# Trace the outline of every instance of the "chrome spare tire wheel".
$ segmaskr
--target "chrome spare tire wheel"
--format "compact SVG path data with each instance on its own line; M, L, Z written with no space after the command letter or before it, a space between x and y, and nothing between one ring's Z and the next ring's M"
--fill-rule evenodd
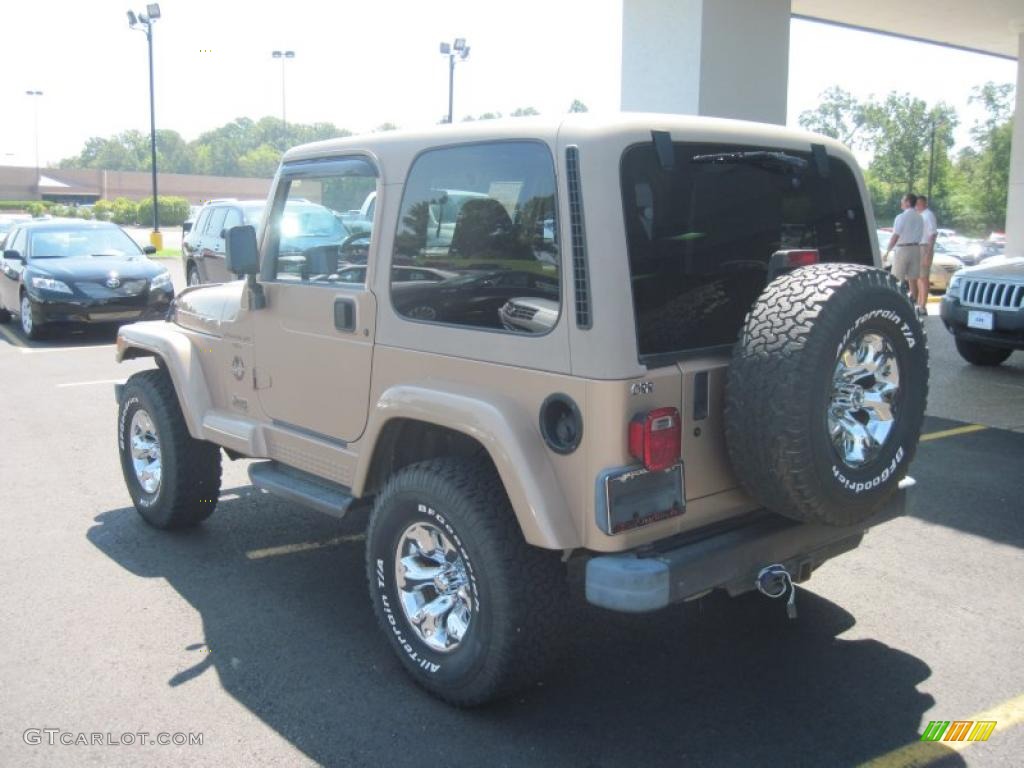
M192 438L188 432L170 376L162 368L134 374L125 384L119 404L118 427L118 443L123 475L134 506L145 521L156 528L171 529L193 527L211 515L218 501L221 476L221 454L216 445Z
M558 632L567 597L566 575L558 554L526 544L494 467L486 460L443 458L406 466L391 477L376 499L367 533L367 572L372 603L383 632L406 671L425 689L451 704L470 707L514 691L543 675L556 655L562 633Z
M852 525L871 517L896 490L914 456L924 416L928 377L928 355L924 331L914 308L893 277L882 270L854 264L818 264L798 269L772 280L751 309L733 353L726 384L726 438L732 465L743 487L765 507L798 520L813 520L835 525Z

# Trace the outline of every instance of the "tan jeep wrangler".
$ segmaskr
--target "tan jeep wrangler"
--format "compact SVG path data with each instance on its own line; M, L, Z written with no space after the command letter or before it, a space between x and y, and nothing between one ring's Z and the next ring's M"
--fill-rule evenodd
M246 279L185 290L166 321L126 325L117 339L118 360L155 356L158 368L134 375L118 390L120 455L127 487L142 518L159 529L195 526L215 511L222 457L246 458L255 487L339 516L357 499L373 500L365 553L371 599L387 640L415 681L451 704L474 705L509 691L538 674L560 638L571 572L582 574L587 601L616 611L647 612L722 589L733 595L756 589L793 604L794 587L827 559L858 546L866 529L901 512L925 407L928 359L923 330L908 299L880 263L867 191L850 152L827 138L765 125L677 116L632 114L606 118L571 116L559 121L520 120L355 137L298 147L286 153L259 227L239 226L227 232L227 270Z

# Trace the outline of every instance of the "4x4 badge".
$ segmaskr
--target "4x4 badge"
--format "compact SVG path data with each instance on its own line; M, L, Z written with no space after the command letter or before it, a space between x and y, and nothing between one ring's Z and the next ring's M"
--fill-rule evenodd
M234 356L231 366L231 370L232 374L236 380L241 381L245 374L245 368L244 361L238 356Z
M630 388L630 393L634 396L644 394L652 394L654 391L654 381L640 381L632 384Z

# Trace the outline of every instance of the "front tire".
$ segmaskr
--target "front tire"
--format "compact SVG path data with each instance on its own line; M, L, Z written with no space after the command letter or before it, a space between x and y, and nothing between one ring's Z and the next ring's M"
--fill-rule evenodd
M525 543L498 475L487 461L446 458L409 465L392 477L377 498L367 533L367 569L371 599L381 628L404 667L419 685L444 701L459 706L478 705L525 686L544 671L557 650L557 626L567 599L566 575L558 554L533 547Z
M211 443L194 439L188 432L172 382L165 371L157 369L134 374L126 383L119 406L118 429L118 445L124 478L135 507L147 524L162 529L178 529L196 526L212 514L218 501L221 477L221 457L219 448Z
M1000 365L1009 358L1013 350L1005 348L996 347L976 342L969 341L957 336L955 340L956 349L963 359L973 365L989 367Z
M43 324L37 321L35 304L27 294L28 293L21 294L20 317L20 321L22 330L25 336L31 340L39 340L45 337L45 332Z

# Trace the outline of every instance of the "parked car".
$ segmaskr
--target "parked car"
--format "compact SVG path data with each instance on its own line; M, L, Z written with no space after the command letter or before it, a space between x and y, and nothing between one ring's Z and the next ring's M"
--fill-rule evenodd
M368 228L351 229L346 226L340 213L326 206L303 199L290 200L280 222L280 244L287 254L282 257L282 264L288 264L288 274L300 277L311 274L332 275L345 264L366 262L366 250L369 240ZM258 228L264 215L265 201L214 200L203 207L194 225L182 242L182 256L188 286L226 282L236 279L226 268L226 232L230 227L248 224Z
M947 241L937 240L929 276L929 290L935 292L945 291L952 276L956 271L964 266L963 262L953 254L951 248L947 245ZM875 231L881 255L884 256L892 235L892 229L879 229ZM891 270L892 253L882 264L886 270Z
M850 150L832 139L772 126L669 115L625 114L532 121L491 121L404 133L368 134L295 147L282 158L261 232L242 225L228 231L230 269L248 279L183 291L167 322L137 323L120 330L118 360L155 356L158 363L117 386L117 443L126 489L142 519L160 529L202 525L218 504L223 456L245 459L255 487L341 517L361 498L373 504L361 556L382 641L419 685L452 705L474 706L533 684L577 632L572 592L605 610L651 612L720 590L733 596L758 589L795 612L795 587L825 562L859 546L865 533L904 511L928 388L927 337L897 280L879 270L864 182ZM358 182L377 190L376 232L369 235L366 283L340 283L318 265L337 241L326 243L324 210L290 218L289 202L306 195L352 211ZM402 280L423 264L459 275L443 280ZM638 655L627 640L622 657Z
M1024 350L1024 257L995 257L977 266L964 268L955 274L940 307L940 315L947 330L953 334L958 352L969 363L981 366L1001 365L1015 350Z
M973 266L993 257L1003 255L1005 251L1005 242L997 242L989 240L975 240L969 244L965 251L956 254L963 262L966 266Z
M142 319L159 319L165 316L174 296L171 277L167 269L146 257L156 250L151 246L142 249L119 227L113 223L55 219L20 223L8 235L0 262L0 322L8 322L13 314L19 315L22 329L28 338L37 339L58 324L120 323Z

